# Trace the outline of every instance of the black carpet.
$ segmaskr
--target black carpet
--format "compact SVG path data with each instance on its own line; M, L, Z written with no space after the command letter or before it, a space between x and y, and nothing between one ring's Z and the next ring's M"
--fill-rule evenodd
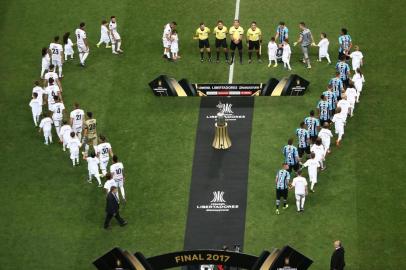
M201 99L199 120L198 124L191 182L188 213L185 237L185 250L198 249L220 249L224 244L232 248L236 243L242 247L244 241L245 217L247 198L247 192L250 144L254 101L254 97L205 97ZM226 105L226 115L230 137L232 142L232 147L227 150L214 150L211 145L213 141L215 128L214 126L217 107L220 101Z

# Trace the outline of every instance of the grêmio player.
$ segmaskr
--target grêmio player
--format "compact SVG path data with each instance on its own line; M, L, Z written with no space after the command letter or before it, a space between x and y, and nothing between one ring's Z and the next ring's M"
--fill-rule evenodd
M298 269L294 267L290 267L290 264L288 256L286 259L285 257L284 263L284 267L280 267L276 269L278 270L296 270Z

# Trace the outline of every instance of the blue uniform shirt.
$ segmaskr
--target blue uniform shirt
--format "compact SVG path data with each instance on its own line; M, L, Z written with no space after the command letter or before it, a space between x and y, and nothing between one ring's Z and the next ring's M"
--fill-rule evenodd
M306 148L308 145L308 141L310 137L308 130L301 128L297 128L296 130L296 134L298 138L298 147L301 148Z
M289 165L294 165L298 162L296 161L298 158L298 152L296 147L292 145L285 145L283 149L283 153L285 158L285 162Z
M336 94L332 91L327 91L323 92L323 94L327 99L329 110L332 110L336 108L337 98Z
M336 64L336 71L340 73L340 79L343 80L347 80L348 78L348 74L350 70L350 68L348 64L341 61Z
M279 43L282 43L288 36L288 28L286 26L282 29L279 25L276 30L277 33L279 34L278 39Z
M343 90L343 83L341 79L339 78L333 78L329 81L329 85L332 85L333 89L333 91L335 94L337 98L341 97L341 94Z
M351 36L347 34L348 35L341 35L338 40L339 42L339 52L341 53L345 51L343 50L349 50L350 46L350 44L352 41Z
M324 120L325 121L329 119L329 110L328 101L322 100L320 100L317 105L318 110L319 108L320 116L320 120Z
M308 131L310 136L313 137L318 135L318 129L317 129L320 125L319 119L312 117L309 116L304 119L304 121L307 126Z
M282 169L278 171L276 177L277 177L276 186L277 189L286 189L288 188L288 184L290 179L290 173L284 169Z

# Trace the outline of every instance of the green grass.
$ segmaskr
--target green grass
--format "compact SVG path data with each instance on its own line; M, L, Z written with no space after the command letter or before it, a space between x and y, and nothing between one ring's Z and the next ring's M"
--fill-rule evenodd
M162 72L180 79L186 77L192 82L227 82L228 65L200 64L195 42L191 38L201 19L211 26L220 18L230 23L234 15L234 1L223 1L221 9L216 8L218 1L172 1L170 5L155 1L123 1L112 3L91 0L65 3L46 1L10 1L1 3L0 50L0 71L1 88L0 111L2 118L0 169L2 185L0 193L0 261L1 269L92 269L90 262L113 246L142 252L147 256L182 249L187 210L188 196L199 103L199 98L155 98L146 84ZM336 238L343 240L346 248L348 269L404 269L403 250L405 246L405 205L402 200L404 187L402 169L405 146L402 140L406 131L403 124L404 79L401 73L405 59L403 36L405 20L401 1L341 1L343 8L337 11L335 2L325 0L312 4L307 1L285 0L286 8L282 9L277 1L242 1L240 15L244 29L254 18L267 36L273 33L278 21L283 20L289 25L291 38L298 35L297 22L305 19L315 35L326 30L331 43L330 53L335 59L337 33L342 26L348 27L355 43L360 45L366 57L365 75L367 83L354 117L348 124L343 149L333 151L327 162L328 169L320 175L316 194L307 200L305 215L297 216L292 206L278 218L274 214L274 175L281 161L280 149L303 117L314 105L332 74L334 68L315 63L311 71L305 70L297 61L300 50L294 49L292 64L294 72L311 81L309 92L302 98L256 98L251 153L245 251L256 255L264 249L290 244L315 260L312 269L327 269L332 242ZM46 148L33 126L28 105L32 81L37 79L40 69L40 48L47 45L54 35L74 30L81 20L86 21L88 35L92 45L87 68L83 70L77 66L77 60L64 65L64 97L67 108L78 100L84 109L93 111L99 123L99 133L105 134L124 163L127 174L126 190L129 202L122 212L130 225L122 229L114 226L112 233L101 229L104 216L104 197L97 188L84 182L87 176L86 165L72 169L68 156L56 144ZM99 21L112 14L117 15L125 54L119 57L112 56L109 50L94 47L99 37ZM162 24L174 19L179 23L181 61L175 64L163 62L160 57ZM290 74L282 69L267 69L265 64L235 66L234 82L266 82L269 77L281 78ZM312 50L312 59L316 58L316 50Z

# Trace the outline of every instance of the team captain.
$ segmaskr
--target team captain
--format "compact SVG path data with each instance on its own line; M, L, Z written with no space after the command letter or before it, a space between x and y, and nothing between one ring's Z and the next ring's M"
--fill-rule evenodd
M208 61L211 62L211 53L210 49L209 40L208 38L210 33L211 32L209 28L205 26L206 25L202 22L197 30L196 30L194 39L198 39L199 41L198 45L199 45L201 60L202 63L204 60L204 49L206 49L208 56Z
M231 39L230 45L231 55L231 60L230 65L233 64L235 52L235 49L238 48L240 60L241 65L242 63L242 50L243 46L242 43L242 39L244 32L243 28L240 25L239 19L235 19L232 27L230 27L229 32Z
M262 42L262 34L261 30L257 26L256 22L254 20L251 24L251 26L247 31L247 40L249 53L248 51L249 60L248 63L252 63L252 56L253 50L255 50L257 55L258 62L262 62L261 60L260 49L260 45Z
M225 27L222 20L220 20L217 22L217 26L214 28L213 32L215 35L215 40L216 52L217 56L216 60L217 64L219 61L220 51L222 47L225 55L226 62L228 63L228 55L227 36L228 31L227 27Z

